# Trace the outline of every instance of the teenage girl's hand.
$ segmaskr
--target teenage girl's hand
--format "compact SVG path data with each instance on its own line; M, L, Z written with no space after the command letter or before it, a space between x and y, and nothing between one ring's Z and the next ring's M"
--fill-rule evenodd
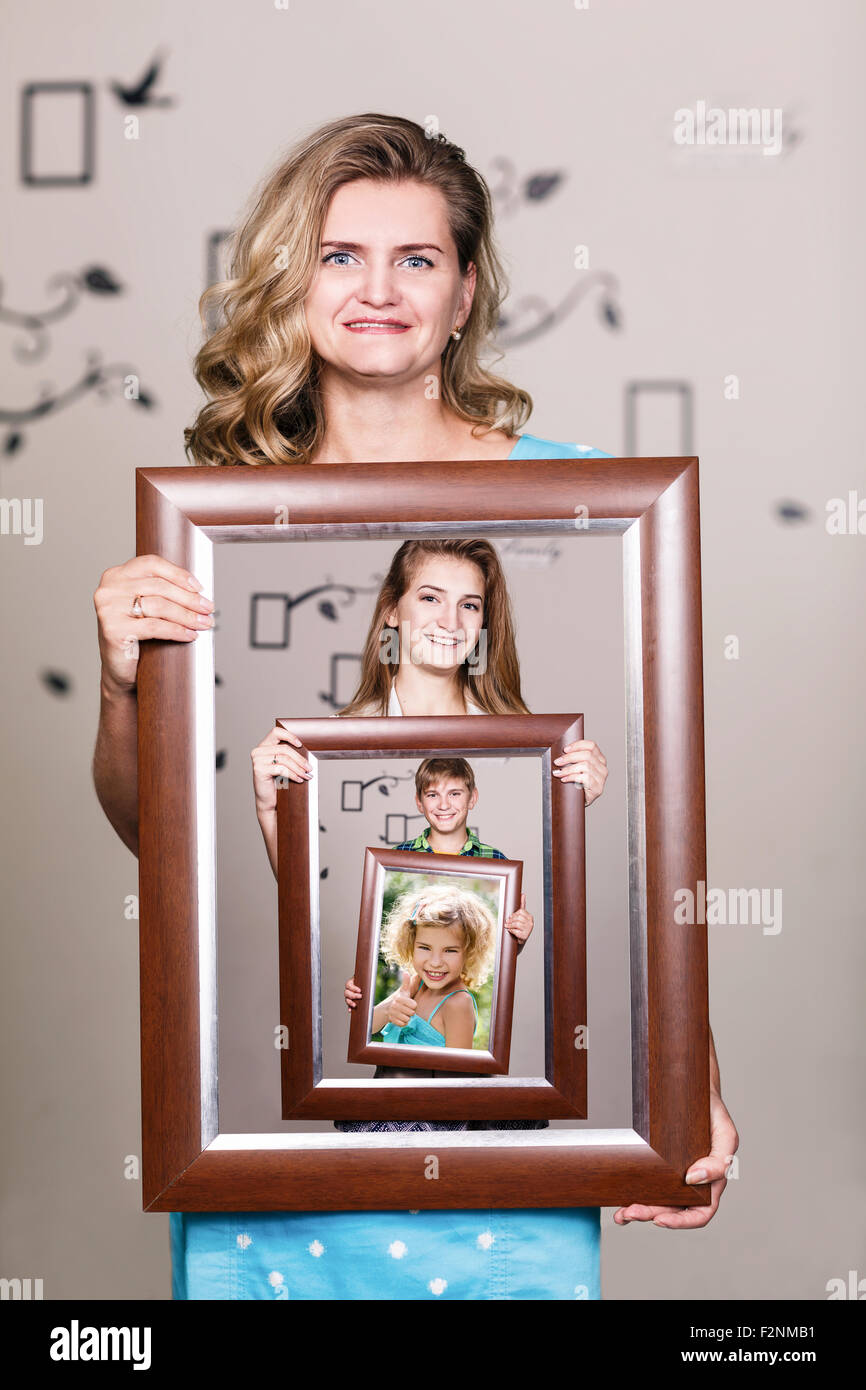
M140 640L155 639L192 642L200 630L213 628L214 602L201 594L198 580L188 571L155 554L135 557L104 572L94 596L103 681L117 690L133 690L136 684ZM138 596L143 616L134 615L132 609Z
M352 1011L362 996L362 991L357 986L352 978L345 983L344 996L347 1007Z
M257 815L274 812L276 808L276 793L275 778L285 776L296 782L303 782L312 776L311 765L303 755L295 750L302 745L300 738L282 726L275 726L251 752L254 790Z
M400 988L391 997L388 1001L388 1021L394 1023L397 1027L402 1027L409 1023L417 1008L415 998L421 983L421 977L414 972L402 971Z
M593 741L581 740L566 745L563 754L554 760L553 775L558 777L560 782L576 782L583 785L585 794L585 803L587 807L601 795L608 773L605 756Z
M519 908L509 915L505 921L505 928L516 938L519 943L524 944L533 930L534 920L532 916L526 909L526 895L522 894Z

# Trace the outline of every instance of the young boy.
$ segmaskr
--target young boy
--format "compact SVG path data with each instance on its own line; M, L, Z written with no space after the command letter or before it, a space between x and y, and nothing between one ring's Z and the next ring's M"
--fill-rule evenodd
M507 858L499 850L483 843L467 826L468 813L477 803L478 793L471 765L464 758L430 757L422 761L415 773L416 805L429 824L416 838L391 847L398 850L415 850L493 858Z
M503 859L508 857L497 849L482 842L467 826L468 813L477 803L478 793L471 765L463 758L429 757L420 764L415 773L416 806L428 822L427 828L415 838L390 847L395 849ZM525 907L526 897L522 893L520 907L506 918L504 925L517 940L519 952L533 930L534 920ZM347 1006L353 1009L362 992L351 978L346 984L344 993ZM415 1011L415 1001L406 995L406 1006L411 1013Z

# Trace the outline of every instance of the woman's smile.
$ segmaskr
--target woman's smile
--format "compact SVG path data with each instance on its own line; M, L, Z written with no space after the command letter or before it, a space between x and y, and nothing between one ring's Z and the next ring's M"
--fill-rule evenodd
M402 322L392 319L359 318L345 322L344 325L350 332L379 334L388 333L401 333L407 331L409 326Z

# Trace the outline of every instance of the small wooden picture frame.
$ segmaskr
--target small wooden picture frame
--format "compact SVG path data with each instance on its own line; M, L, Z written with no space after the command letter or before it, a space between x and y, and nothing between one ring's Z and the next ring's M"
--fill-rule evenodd
M416 1068L484 1075L508 1075L518 942L504 927L507 917L519 907L523 861L483 859L457 855L398 850L367 847L364 860L357 953L353 979L365 992L350 1017L348 1061L394 1068ZM417 874L422 881L434 884L437 879L465 878L469 884L481 879L488 880L491 892L495 893L497 926L495 957L492 964L492 993L489 1028L479 1047L477 1039L471 1048L431 1045L405 1045L372 1040L372 1015L376 1003L375 990L387 876L389 872Z
M275 722L302 740L298 750L314 768L310 781L277 780L277 810L280 1025L286 1043L281 1053L282 1119L483 1121L586 1118L587 1051L574 1045L575 1034L586 1025L585 883L584 794L578 783L562 783L552 776L554 761L571 742L583 738L583 715L570 714L416 717L277 718ZM320 996L322 933L318 907L319 760L400 757L417 761L428 755L480 756L537 757L543 780L543 926L539 931L545 956L545 1076L512 1077L447 1056L447 1049L436 1048L436 1070L467 1073L463 1076L409 1079L328 1078L323 1075L322 1010ZM445 858L486 873L510 861L404 852L402 856L428 870ZM406 1067L404 1047L384 1048L381 1065Z

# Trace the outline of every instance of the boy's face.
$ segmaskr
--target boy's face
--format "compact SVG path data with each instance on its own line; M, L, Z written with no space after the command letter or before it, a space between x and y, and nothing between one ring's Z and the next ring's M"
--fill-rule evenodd
M416 805L431 826L444 833L465 827L469 811L475 806L478 798L477 786L470 795L466 782L456 777L444 777L434 781L426 788L421 797L416 796Z

